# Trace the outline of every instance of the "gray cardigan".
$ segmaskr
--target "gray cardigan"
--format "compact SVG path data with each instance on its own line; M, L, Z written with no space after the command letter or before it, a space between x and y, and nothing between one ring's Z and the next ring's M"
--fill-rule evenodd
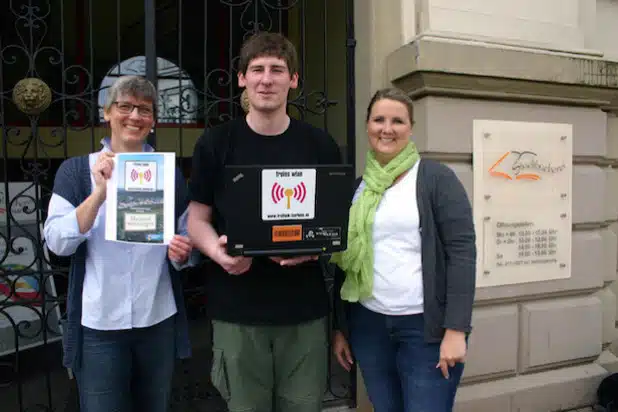
M417 203L420 221L424 304L425 338L427 342L440 342L446 329L452 329L469 333L471 329L471 320L475 289L476 271L476 256L475 233L471 205L463 186L453 171L446 166L436 161L422 159L419 165L417 184ZM336 266L335 271L335 295L334 320L336 329L348 334L347 323L350 303L342 300L339 293L345 277L343 271Z

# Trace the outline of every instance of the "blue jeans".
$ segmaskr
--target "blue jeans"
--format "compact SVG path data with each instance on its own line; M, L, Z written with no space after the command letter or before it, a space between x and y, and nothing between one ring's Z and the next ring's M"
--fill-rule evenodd
M126 412L135 411L164 412L168 411L175 358L174 318L172 317L151 327L112 331L100 331L83 327L83 348L81 366L75 372L79 391L81 412Z
M350 315L350 342L352 350L361 370L369 398L373 405L375 412L448 412L452 411L456 390L463 372L463 363L459 363L449 369L449 379L444 378L440 369L435 367L439 362L440 343L427 343L424 338L424 320L423 315L388 316L371 311L360 304L352 304Z

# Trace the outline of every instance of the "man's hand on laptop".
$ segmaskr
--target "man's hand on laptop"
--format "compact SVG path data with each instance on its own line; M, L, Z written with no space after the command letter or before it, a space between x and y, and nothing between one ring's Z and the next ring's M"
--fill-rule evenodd
M240 256L235 257L231 256L226 253L227 236L225 235L220 236L218 245L212 257L220 266L230 274L235 275L239 275L248 271L252 263L252 258Z
M282 266L292 266L300 264L306 262L310 261L314 261L318 259L318 255L308 255L306 256L288 257L284 257L274 256L269 258Z

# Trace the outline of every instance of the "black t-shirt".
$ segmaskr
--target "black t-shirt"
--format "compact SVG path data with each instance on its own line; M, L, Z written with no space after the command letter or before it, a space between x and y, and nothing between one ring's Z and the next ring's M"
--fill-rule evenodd
M316 319L327 315L329 308L323 273L318 262L308 262L292 267L282 267L266 257L253 258L251 269L242 275L230 275L214 262L207 258L203 267L207 288L207 310L213 319L236 323L258 325L278 325L295 324ZM205 131L196 143L192 163L192 174L189 186L190 200L213 207L212 224L219 235L225 234L226 222L222 212L223 186L223 165L290 165L339 164L342 160L338 146L329 134L306 123L292 119L288 128L284 133L274 136L266 136L255 133L247 124L245 118L239 118Z

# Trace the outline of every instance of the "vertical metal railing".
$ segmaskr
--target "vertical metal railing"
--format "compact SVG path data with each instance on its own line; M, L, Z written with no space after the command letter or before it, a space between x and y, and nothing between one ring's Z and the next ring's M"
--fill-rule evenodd
M144 13L145 17L144 22L145 59L146 63L145 74L147 79L151 81L157 89L158 85L157 48L156 47L157 40L156 23L156 0L144 0ZM156 147L156 128L153 129L148 138L148 142L154 147Z

